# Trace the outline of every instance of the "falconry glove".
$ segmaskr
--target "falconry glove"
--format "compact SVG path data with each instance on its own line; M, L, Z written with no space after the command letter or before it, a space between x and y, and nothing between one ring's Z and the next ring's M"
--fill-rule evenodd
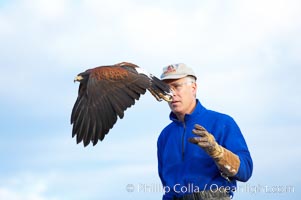
M196 135L198 136L196 137L189 138L189 142L196 144L202 148L203 150L207 152L207 154L213 158L216 164L221 171L223 176L224 175L227 177L231 177L236 175L238 171L240 165L240 161L238 156L225 148L219 145L215 140L214 136L208 132L205 128L197 124L196 123L195 128L192 132Z

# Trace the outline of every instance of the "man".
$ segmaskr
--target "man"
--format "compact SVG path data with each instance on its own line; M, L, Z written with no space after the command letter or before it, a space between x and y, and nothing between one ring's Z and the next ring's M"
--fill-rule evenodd
M230 116L206 109L196 97L197 89L196 76L192 69L187 67L185 64L174 64L164 68L161 79L171 87L173 94L172 100L169 104L171 111L170 115L171 123L163 129L158 139L158 165L159 175L162 182L165 193L163 196L163 200L186 199L230 199L236 187L236 180L246 182L252 175L253 165L252 160L247 145L239 128L235 122Z

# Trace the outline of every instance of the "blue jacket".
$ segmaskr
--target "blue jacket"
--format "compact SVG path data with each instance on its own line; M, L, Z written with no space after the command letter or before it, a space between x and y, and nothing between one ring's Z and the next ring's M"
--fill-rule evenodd
M253 164L247 145L239 128L235 122L230 116L209 110L202 106L198 99L197 102L195 110L190 114L186 114L184 123L178 120L174 113L170 114L171 123L163 129L158 139L157 145L158 153L158 165L159 175L162 182L165 193L163 197L164 200L171 199L175 196L179 197L186 193L191 193L206 190L214 191L221 188L234 190L236 187L236 180L245 182L252 176ZM191 132L196 123L206 128L208 132L214 135L217 143L239 156L240 162L240 166L238 172L235 176L230 178L230 181L221 176L221 174L214 161L206 152L197 145L190 143L187 138L196 136Z

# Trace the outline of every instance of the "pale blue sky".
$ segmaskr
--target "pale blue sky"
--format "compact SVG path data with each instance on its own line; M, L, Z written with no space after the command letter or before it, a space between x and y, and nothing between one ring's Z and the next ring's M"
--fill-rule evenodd
M162 128L169 123L169 109L165 102L158 102L149 94L145 95L132 107L127 110L124 119L119 120L102 143L84 148L82 144L76 145L75 139L71 138L70 112L77 96L78 84L73 83L74 76L88 68L126 61L132 62L144 68L155 75L160 76L163 67L172 63L183 62L193 68L198 77L198 97L205 107L231 115L239 125L245 137L252 155L254 164L254 172L252 178L246 184L239 184L239 191L235 194L235 199L297 199L301 194L301 182L299 169L301 164L301 148L299 138L301 127L301 91L300 87L301 63L301 4L299 0L207 1L161 1L115 0L108 1L36 0L16 1L0 1L0 61L1 65L0 104L1 135L0 146L0 199L11 200L49 200L150 199L161 199L162 193L158 189L161 184L157 174L156 141ZM283 191L276 190L279 185ZM283 192L284 186L289 191ZM126 188L134 190L129 193Z

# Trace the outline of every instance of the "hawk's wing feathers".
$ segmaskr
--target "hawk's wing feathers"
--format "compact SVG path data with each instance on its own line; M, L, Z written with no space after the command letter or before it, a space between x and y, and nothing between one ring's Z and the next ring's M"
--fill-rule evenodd
M169 87L154 76L140 73L135 70L139 67L130 63L120 63L115 65L98 67L91 69L79 74L77 79L80 83L77 100L74 105L71 116L71 124L73 124L72 137L76 136L77 143L83 141L84 145L85 146L92 142L94 146L99 140L103 140L105 136L117 121L117 116L122 119L124 116L124 111L129 107L135 104L135 100L139 100L141 94L145 94L146 90L149 90L158 100L162 98L166 100L171 99Z

